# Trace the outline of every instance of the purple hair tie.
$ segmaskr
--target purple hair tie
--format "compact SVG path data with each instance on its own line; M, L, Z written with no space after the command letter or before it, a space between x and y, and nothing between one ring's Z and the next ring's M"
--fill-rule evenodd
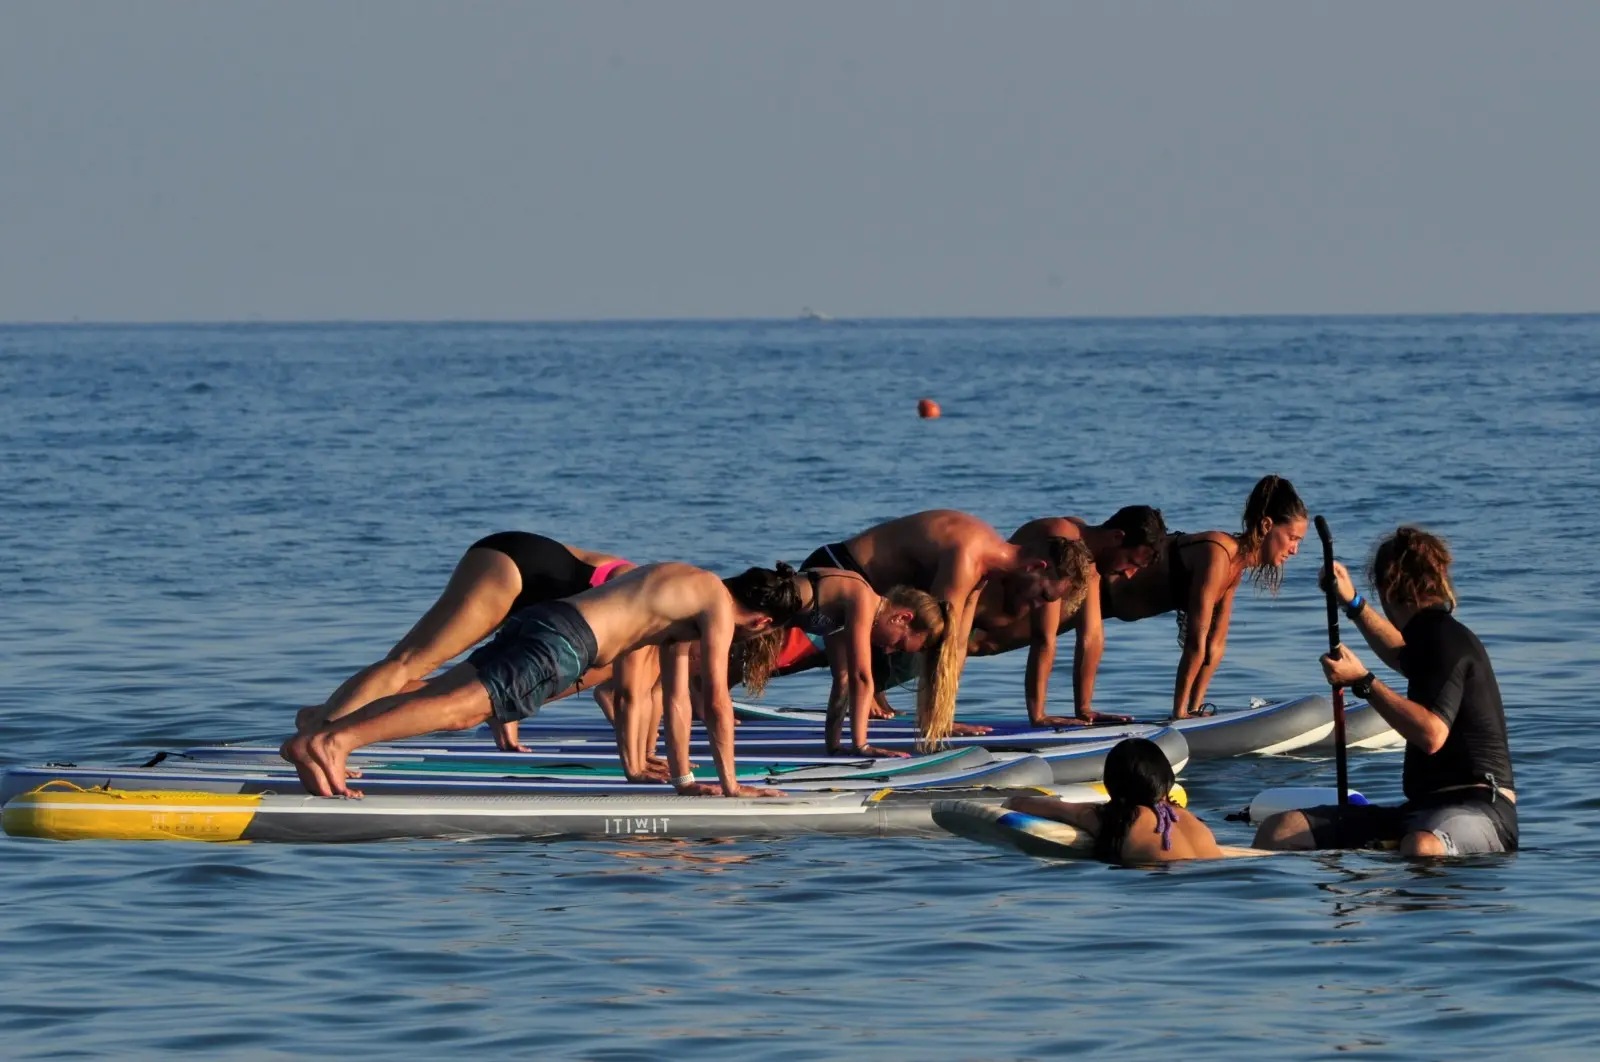
M1161 835L1162 851L1168 851L1171 847L1171 830L1178 820L1177 812L1171 803L1165 799L1156 804L1155 810L1158 831Z

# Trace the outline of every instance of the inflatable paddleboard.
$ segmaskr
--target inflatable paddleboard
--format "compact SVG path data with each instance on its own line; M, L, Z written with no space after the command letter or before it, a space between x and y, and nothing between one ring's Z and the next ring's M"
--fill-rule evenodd
M370 796L356 801L291 795L162 791L84 790L58 783L13 797L0 813L0 823L10 835L59 839L318 842L491 838L562 839L716 838L827 834L867 836L939 833L932 819L933 793L892 790L761 799L738 799L640 794L585 796ZM1006 790L955 791L980 802L1005 799Z
M987 734L954 736L945 741L951 747L980 747L1003 741L1061 744L1104 741L1132 737L1148 737L1166 725L1148 723L1096 726L1033 727L1012 720L982 724L991 728ZM524 745L539 751L549 748L569 749L615 744L615 733L609 725L593 723L566 723L541 726L536 720L522 722L519 738ZM824 753L822 728L808 724L763 723L741 725L736 732L737 743L753 742L752 747L795 747L812 756ZM437 733L389 743L395 747L417 744L466 751L495 749L487 730L470 731ZM919 736L914 723L891 721L872 724L871 744L896 748L914 746ZM691 741L703 744L709 740L698 722L691 733Z
M1250 754L1276 754L1304 748L1331 736L1332 712L1330 700L1319 694L1242 709L1222 710L1213 716L1126 725L1055 728L1055 733L1072 735L1068 740L1091 740L1115 736L1150 736L1139 732L1140 726L1169 726L1182 732L1187 742L1191 760L1200 761ZM821 725L825 713L798 709L757 706L736 701L736 711L751 722L740 731L741 743L747 735L767 737L771 728L783 728L786 736L795 728ZM989 723L995 730L989 735L975 739L986 747L1003 747L1002 738L1028 740L1045 732L1011 720ZM879 744L880 727L886 733L914 732L913 724L892 720L873 722L873 743ZM1363 726L1370 717L1364 715L1357 722Z
M935 824L947 831L966 838L1001 847L1016 849L1030 855L1058 859L1093 859L1094 835L1065 823L1007 809L994 802L982 802L965 799L940 799L933 804L932 815ZM1263 856L1271 853L1260 850L1222 846L1223 858Z
M259 765L200 764L179 760L148 767L56 766L11 768L0 779L0 802L53 782L88 788L195 791L220 794L305 793L294 770L280 760L276 768ZM903 790L996 787L1017 788L1052 784L1051 766L1034 756L998 757L979 750L967 750L956 757L930 768L898 772L864 768L811 767L752 775L741 773L742 783L782 789L787 793L875 790L891 785ZM610 778L551 777L534 774L495 774L485 771L442 771L361 763L362 776L350 783L364 793L390 795L592 795L623 792L673 795L670 784L630 783L619 776Z
M1338 804L1337 788L1331 787L1278 787L1263 791L1255 796L1239 816L1229 816L1233 819L1241 819L1252 825L1259 825L1272 815L1287 811ZM1360 806L1372 803L1357 790L1348 790L1349 804Z
M1346 749L1381 750L1405 747L1405 739L1387 723L1368 702L1346 703ZM1328 736L1298 751L1313 754L1330 754L1335 750L1331 729Z
M537 753L502 752L483 742L465 744L454 743L440 747L407 743L372 745L351 754L351 762L363 768L376 761L394 767L406 761L431 764L515 765L534 758L557 762L564 754L595 750L597 744L580 744L566 748L540 746ZM1063 745L1052 745L1025 738L1018 747L1014 736L996 738L988 745L966 744L953 751L981 752L999 759L1034 756L1049 766L1052 781L1062 784L1097 781L1103 776L1105 758L1119 740L1081 741ZM261 765L282 763L274 746L251 745L193 746L181 754L195 760ZM1183 734L1176 729L1144 727L1145 734L1160 747L1177 773L1187 765L1190 753ZM780 757L786 752L814 750L815 741L766 743L741 739L736 745L742 771L746 756ZM695 742L692 753L698 758L710 756L705 742ZM869 762L884 766L907 762L903 759L887 758ZM914 738L903 743L906 748L915 748ZM891 766L871 769L895 771Z

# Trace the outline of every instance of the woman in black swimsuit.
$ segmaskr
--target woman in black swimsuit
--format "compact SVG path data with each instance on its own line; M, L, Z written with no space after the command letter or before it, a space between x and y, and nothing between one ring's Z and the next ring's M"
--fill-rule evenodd
M1240 534L1216 531L1170 535L1159 560L1129 577L1109 577L1102 581L1102 611L1108 617L1130 622L1169 612L1177 612L1181 654L1174 686L1173 718L1206 714L1205 692L1224 654L1235 594L1247 571L1255 583L1276 594L1284 561L1296 554L1308 524L1306 507L1288 480L1272 474L1258 481L1245 506Z
M631 570L633 565L612 555L574 548L537 534L511 531L492 534L472 544L458 563L439 599L383 659L353 674L320 706L302 709L296 722L302 733L354 711L379 698L419 687L424 676L494 632L510 614L531 605L562 599L598 586L618 573ZM590 671L575 686L579 690L604 680L610 672L607 668ZM515 730L502 733L496 728L501 747L517 748Z

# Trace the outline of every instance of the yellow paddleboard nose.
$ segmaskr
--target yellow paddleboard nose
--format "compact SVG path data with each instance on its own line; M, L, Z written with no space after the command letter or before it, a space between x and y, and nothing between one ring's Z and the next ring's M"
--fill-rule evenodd
M239 841L261 802L260 795L193 792L83 789L70 783L51 782L11 799L0 813L0 823L8 835L55 839Z

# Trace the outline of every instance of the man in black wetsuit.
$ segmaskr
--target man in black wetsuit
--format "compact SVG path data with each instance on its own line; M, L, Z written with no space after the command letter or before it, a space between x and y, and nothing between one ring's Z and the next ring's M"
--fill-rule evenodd
M1452 615L1456 601L1448 570L1452 559L1444 540L1419 529L1404 526L1378 544L1369 574L1383 611L1382 616L1356 592L1344 565L1334 564L1335 592L1375 653L1409 680L1405 696L1375 678L1346 646L1321 658L1329 683L1348 687L1368 702L1407 740L1402 782L1407 802L1397 807L1327 806L1287 812L1268 818L1259 829L1254 845L1271 849L1353 848L1384 841L1395 841L1406 856L1441 856L1514 851L1518 845L1516 796L1501 696L1487 653L1478 638Z

